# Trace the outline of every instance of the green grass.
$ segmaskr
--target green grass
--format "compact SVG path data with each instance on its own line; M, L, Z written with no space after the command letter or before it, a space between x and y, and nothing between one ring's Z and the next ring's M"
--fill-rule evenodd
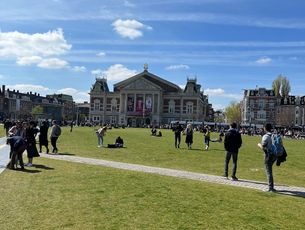
M137 229L302 229L305 225L305 211L304 198L275 194L266 193L255 190L149 174L54 160L42 158L35 158L34 163L37 167L29 168L26 172L6 170L0 175L0 229ZM69 132L69 128L64 128L58 143L60 153L148 165L193 171L218 175L222 175L225 153L223 149L223 143L212 143L209 151L203 151L203 136L199 133L195 133L193 150L187 150L184 141L185 137L182 137L181 149L174 149L173 134L170 130L163 130L163 138L151 137L149 129L113 129L108 131L105 140L105 144L114 143L116 137L120 135L126 143L126 148L116 149L98 148L94 128L74 128L73 132ZM289 155L288 161L279 167L275 167L275 183L296 185L305 187L305 171L303 150L305 141L291 140L284 140ZM241 150L239 156L238 177L266 181L263 165L263 154L257 149L256 145L260 138L244 136Z
M0 176L0 229L153 229L302 229L305 225L304 216L305 212L304 199L295 197L266 193L249 189L238 188L188 180L134 172L53 160L40 158L34 160L40 167L28 169L33 173L7 170Z
M0 138L5 136L5 129L3 128L3 124L0 124Z
M196 172L206 173L216 175L222 175L225 155L223 143L211 143L209 151L203 151L203 134L197 132L194 136L193 150L188 150L185 143L184 143L186 137L182 136L181 149L175 149L174 144L174 137L172 131L168 130L162 130L164 136L160 138L150 136L150 129L137 129L133 128L125 129L116 129L108 130L105 140L105 146L110 143L114 143L117 136L121 136L124 140L126 148L117 149L97 148L97 139L93 128L85 128L74 128L73 132L69 132L68 128L63 128L63 133L59 140L58 144L60 152L95 158L99 158L117 161L169 168L186 170ZM305 187L305 170L304 157L305 141L301 140L293 140L285 139L284 143L288 153L288 157L287 162L283 163L280 167L274 166L274 176L276 184L282 184L300 186ZM257 144L262 138L256 137L243 136L243 144L239 154L237 177L248 179L266 181L263 159L263 153L257 148ZM217 133L213 133L211 138L216 138Z

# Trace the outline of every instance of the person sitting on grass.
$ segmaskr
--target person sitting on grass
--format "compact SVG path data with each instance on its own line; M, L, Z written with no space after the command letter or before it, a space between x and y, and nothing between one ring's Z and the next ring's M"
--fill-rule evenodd
M115 146L121 148L123 147L124 143L123 139L119 136L119 138L118 136L115 142Z
M156 136L157 132L157 130L154 126L151 130L151 134L152 136Z

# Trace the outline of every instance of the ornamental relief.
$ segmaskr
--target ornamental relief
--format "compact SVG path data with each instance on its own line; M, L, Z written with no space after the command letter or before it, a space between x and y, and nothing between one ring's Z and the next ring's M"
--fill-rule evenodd
M142 79L139 79L131 83L125 87L123 88L126 89L140 89L144 90L142 89L151 90L158 90L158 88L146 81Z

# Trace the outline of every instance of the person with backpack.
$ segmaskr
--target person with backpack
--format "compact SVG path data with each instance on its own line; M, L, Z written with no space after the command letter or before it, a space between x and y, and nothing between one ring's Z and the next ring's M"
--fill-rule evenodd
M224 168L224 177L228 179L228 166L232 155L233 160L233 164L232 175L231 177L233 181L237 181L238 179L236 176L237 167L238 153L240 146L241 148L242 143L242 139L240 134L238 130L237 129L237 124L234 122L230 124L230 128L226 134L225 133L224 143L224 147L226 151L225 165Z
M50 137L51 141L51 144L53 148L52 153L57 153L58 151L57 145L57 141L59 137L61 134L61 129L59 125L57 124L56 120L53 120L52 124L53 124L52 128L51 129L51 133Z
M272 169L273 165L277 158L275 153L273 152L272 135L271 130L272 132L272 125L269 123L267 123L264 128L264 129L266 133L263 135L261 143L258 143L258 147L263 150L265 154L264 159L265 168L268 182L268 192L276 192L276 190L274 188L273 171Z

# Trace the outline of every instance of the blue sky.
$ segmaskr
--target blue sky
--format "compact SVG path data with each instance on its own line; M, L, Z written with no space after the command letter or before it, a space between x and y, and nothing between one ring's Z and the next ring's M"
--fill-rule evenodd
M299 0L289 1L273 0L167 0L140 1L136 0L114 0L110 1L94 0L5 0L0 2L0 83L22 91L34 91L42 94L57 93L71 93L76 101L88 100L88 92L96 76L106 76L111 89L113 84L142 71L144 63L148 63L150 72L183 87L186 83L186 79L196 77L215 109L223 108L232 101L239 101L242 97L242 89L260 87L271 87L272 81L280 74L287 76L290 81L293 95L305 95L305 1Z

